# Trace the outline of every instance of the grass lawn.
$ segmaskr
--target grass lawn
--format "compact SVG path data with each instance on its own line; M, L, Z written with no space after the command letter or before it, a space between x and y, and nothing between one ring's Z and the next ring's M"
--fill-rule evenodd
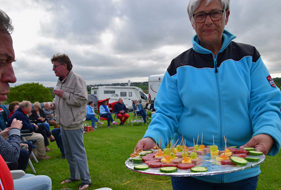
M123 126L115 126L110 129L106 127L106 123L100 128L95 131L84 134L84 143L86 148L90 173L92 181L92 186L88 189L95 189L105 187L109 187L115 190L172 190L171 182L169 177L147 175L138 173L127 169L124 163L128 159L134 148L138 140L142 138L148 126L148 125L135 124L132 126L127 123ZM47 155L53 157L49 160L41 160L38 164L32 161L37 172L36 175L48 175L52 180L54 190L59 190L65 188L69 188L73 190L78 188L81 182L74 182L62 185L59 183L69 177L69 172L67 160L60 160L61 154L54 141L49 147L53 150L47 153ZM280 162L281 158L281 152L276 157L267 157L265 162L261 166L262 173L259 177L258 190L267 189L281 189L281 181L279 177L279 172L281 168ZM26 173L33 173L28 165Z

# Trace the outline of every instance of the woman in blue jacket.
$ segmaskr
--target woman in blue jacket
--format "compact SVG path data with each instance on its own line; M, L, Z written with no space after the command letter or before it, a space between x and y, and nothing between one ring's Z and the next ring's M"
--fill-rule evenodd
M106 101L103 101L99 108L100 116L100 117L104 117L107 118L108 124L108 128L110 128L110 123L111 121L113 125L116 125L117 124L113 119L111 114L109 110L109 108L107 104L108 100L104 100Z
M95 122L98 122L99 125L102 125L103 123L99 121L98 120L95 116L96 114L94 111L94 105L93 101L89 101L87 107L87 111L86 120L91 120L91 123L93 128L97 128L97 126L95 126Z
M266 155L276 155L280 149L281 130L280 114L281 96L280 91L274 83L257 50L252 46L244 44L233 42L235 36L223 29L228 21L230 13L229 6L229 0L190 0L187 9L191 23L196 33L192 40L193 47L173 59L165 74L157 95L155 105L156 111L143 139L138 142L134 150L141 149L145 150L153 148L161 138L161 148L168 144L167 139L173 138L173 145L176 141L181 142L182 136L186 141L187 146L193 146L193 139L203 132L205 144L213 144L213 135L220 150L224 149L224 136L227 137L227 146L252 147ZM256 189L260 166L237 172L218 175L186 178L180 177L172 178L173 189L216 189L220 188L227 189L231 187L235 189Z

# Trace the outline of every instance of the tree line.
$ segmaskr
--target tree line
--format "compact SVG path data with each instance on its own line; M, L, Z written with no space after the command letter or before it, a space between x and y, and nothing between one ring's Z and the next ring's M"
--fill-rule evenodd
M24 100L25 100L29 101L33 103L37 101L40 102L52 102L55 96L53 92L53 87L45 87L41 84L37 83L27 83L13 87L10 88L10 92L7 96L7 100L1 104L8 104L14 101L18 101L20 102ZM145 93L148 93L148 82L133 82L132 81L131 86L137 86L141 88ZM280 90L281 78L275 78L273 80ZM105 84L108 86L113 85L111 86L115 86L118 84L118 86L124 86L128 83L113 83L111 84ZM88 85L87 88L89 95L91 92L91 87L94 86L100 86L103 84L98 84L100 85Z

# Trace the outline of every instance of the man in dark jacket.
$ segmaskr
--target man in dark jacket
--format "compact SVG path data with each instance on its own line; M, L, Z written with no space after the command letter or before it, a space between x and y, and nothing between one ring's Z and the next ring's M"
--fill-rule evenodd
M124 99L120 98L118 99L118 103L116 103L114 107L114 111L117 115L117 116L120 120L121 121L120 125L124 125L125 121L129 118L129 116L127 113L126 115L127 109L124 103L123 104L123 100Z
M24 101L20 103L20 106L9 119L8 122L8 126L10 126L14 118L15 118L22 121L23 126L22 129L27 129L31 131L34 131L38 129L38 126L35 124L31 124L29 119L27 116L27 114L31 114L31 103L28 101ZM35 146L36 144L35 154L37 151L37 158L40 159L50 159L51 157L46 156L46 153L44 140L43 136L39 133L32 132L32 135L30 136L24 137L27 139L25 140L30 140L35 139L36 141Z

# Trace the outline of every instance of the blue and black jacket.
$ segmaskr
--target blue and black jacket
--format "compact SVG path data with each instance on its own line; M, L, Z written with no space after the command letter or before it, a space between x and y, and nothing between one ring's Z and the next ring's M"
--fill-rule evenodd
M164 148L167 144L167 139L173 138L173 143L180 142L183 136L188 146L193 146L193 138L196 140L198 136L203 134L203 144L212 146L214 134L215 143L221 151L225 148L224 135L227 139L227 146L241 146L248 142L253 136L260 134L267 134L274 138L275 142L268 155L276 155L280 149L281 129L280 114L281 96L280 91L274 83L257 50L252 46L244 44L233 42L235 36L225 30L223 34L223 45L215 58L212 52L200 46L198 36L193 36L193 48L189 49L173 59L164 76L157 95L155 105L156 110L148 129L143 137L157 138L157 143L161 138L161 147ZM253 168L238 172L222 175L218 175L207 177L200 177L197 179L215 183L226 183L233 182L255 176L261 172L258 166Z

